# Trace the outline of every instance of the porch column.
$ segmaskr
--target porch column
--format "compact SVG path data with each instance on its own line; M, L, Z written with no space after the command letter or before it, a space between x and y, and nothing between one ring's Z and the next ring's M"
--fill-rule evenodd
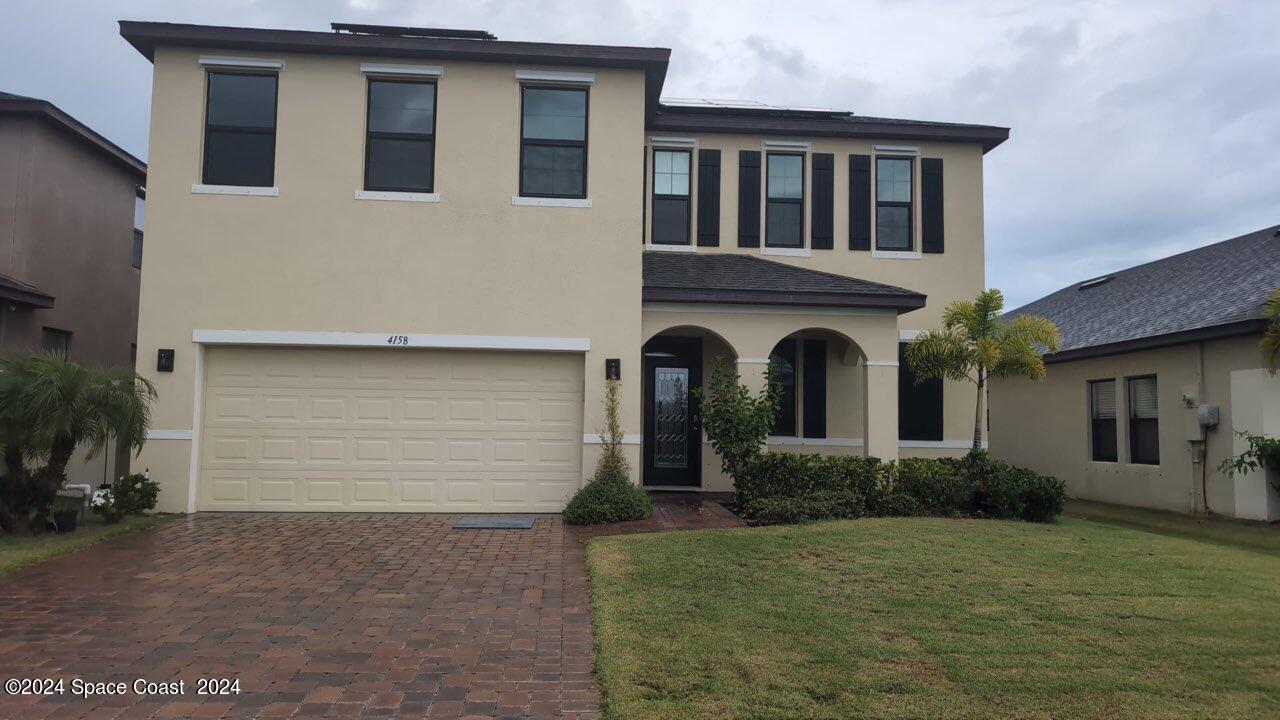
M864 433L866 454L887 461L898 459L898 365L896 361L871 359L864 362Z

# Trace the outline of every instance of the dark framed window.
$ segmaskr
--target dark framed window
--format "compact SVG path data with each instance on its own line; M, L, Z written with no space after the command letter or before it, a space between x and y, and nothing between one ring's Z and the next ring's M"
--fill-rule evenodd
M769 153L767 157L766 180L766 247L799 248L804 246L804 156L799 154Z
M1127 386L1129 417L1129 439L1130 463L1159 465L1159 432L1157 386L1156 376L1127 378Z
M690 204L691 152L686 150L661 150L655 149L653 153L653 171L652 242L656 244L690 245Z
M429 193L433 191L434 170L436 83L416 80L370 79L368 85L366 155L364 190L376 191L413 192Z
M913 197L913 158L876 157L876 246L877 250L908 251L913 249L912 227L913 223L912 201Z
M131 258L132 267L138 269L142 268L143 242L143 231L135 229L133 235Z
M569 198L585 198L587 191L587 149L588 93L585 88L563 88L522 86L521 121L520 195L530 197Z
M274 165L278 77L274 74L259 74L224 72L208 72L203 172L203 184L258 187L274 186Z
M906 358L906 349L909 343L900 342L898 354L899 369L898 378L899 440L943 441L943 381L939 379L929 379L918 382L914 372Z
M796 380L797 345L796 339L784 339L775 346L769 356L772 369L782 386L778 414L770 434L777 436L797 436L797 406L798 402Z
M68 355L72 332L49 327L43 327L41 335L41 348L45 351L56 352L65 356Z
M1090 408L1090 435L1091 457L1093 461L1114 462L1118 460L1116 412L1116 384L1113 379L1093 381L1089 382Z

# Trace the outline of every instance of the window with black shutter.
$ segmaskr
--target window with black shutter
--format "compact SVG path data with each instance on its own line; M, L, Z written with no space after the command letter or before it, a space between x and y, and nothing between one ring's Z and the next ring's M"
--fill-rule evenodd
M930 379L919 381L906 358L906 348L908 343L899 343L898 359L899 363L898 383L899 395L899 440L943 441L943 383L941 379Z
M922 158L921 163L921 250L925 253L944 253L943 161L939 158Z
M784 339L775 346L770 354L771 367L782 387L777 417L770 435L777 436L797 436L797 408L798 400L796 382L796 339Z
M368 90L365 190L428 193L433 192L436 86L434 82L370 79Z
M653 158L652 242L656 244L673 245L690 245L690 208L691 152L686 150L654 150Z
M834 155L826 153L815 153L812 157L812 175L813 195L811 203L811 245L813 249L832 249L834 232Z
M849 249L856 251L869 251L871 235L871 172L870 155L849 155Z
M760 166L761 152L742 150L739 154L738 211L738 247L760 247L760 199L761 185Z
M1130 462L1137 464L1159 465L1159 431L1157 385L1157 380L1155 376L1127 378L1129 416Z
M1089 382L1090 404L1090 433L1091 459L1094 461L1117 462L1116 382L1109 379Z
M912 234L912 170L913 162L912 158L876 157L876 249L891 251L909 251L913 249Z
M803 397L803 436L807 438L827 438L827 341L822 339L805 339L803 343L803 369L802 373Z
M767 157L767 192L765 245L769 247L788 248L799 248L804 246L803 214L804 206L804 156L797 154L769 153Z
M586 198L587 146L588 94L586 89L522 86L522 108L520 172L520 195L531 197Z
M720 246L720 173L721 151L717 149L701 149L698 153L697 194L697 242L699 246Z
M207 80L206 114L202 182L208 185L256 187L270 187L274 185L274 161L276 128L277 76L273 74L258 74L223 72L209 72Z

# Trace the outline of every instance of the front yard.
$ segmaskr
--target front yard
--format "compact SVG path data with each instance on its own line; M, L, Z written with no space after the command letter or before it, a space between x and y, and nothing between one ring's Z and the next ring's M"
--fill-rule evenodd
M1121 525L1071 518L1050 526L1008 521L901 518L829 522L815 525L600 538L588 547L599 670L609 718L1139 718L1280 717L1280 555L1181 535L1172 527L1157 534Z
M17 537L0 533L0 577L23 566L45 561L64 554L76 551L100 542L125 536L167 521L175 516L162 515L129 516L114 524L106 524L99 516L88 514L80 522L76 532L65 534L48 533L35 537Z

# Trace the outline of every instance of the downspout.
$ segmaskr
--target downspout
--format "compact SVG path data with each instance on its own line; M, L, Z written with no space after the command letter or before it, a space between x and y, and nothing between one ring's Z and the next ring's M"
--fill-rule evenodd
M1208 428L1200 428L1201 439L1192 441L1192 478L1193 482L1192 497L1198 493L1195 484L1195 466L1199 464L1199 486L1198 491L1201 505L1205 514L1212 514L1208 501L1207 488L1207 472L1208 456L1207 452ZM1205 400L1203 396L1205 388L1204 367L1204 356L1205 350L1204 341L1197 342L1196 371L1197 386L1196 399L1197 404L1204 404Z

